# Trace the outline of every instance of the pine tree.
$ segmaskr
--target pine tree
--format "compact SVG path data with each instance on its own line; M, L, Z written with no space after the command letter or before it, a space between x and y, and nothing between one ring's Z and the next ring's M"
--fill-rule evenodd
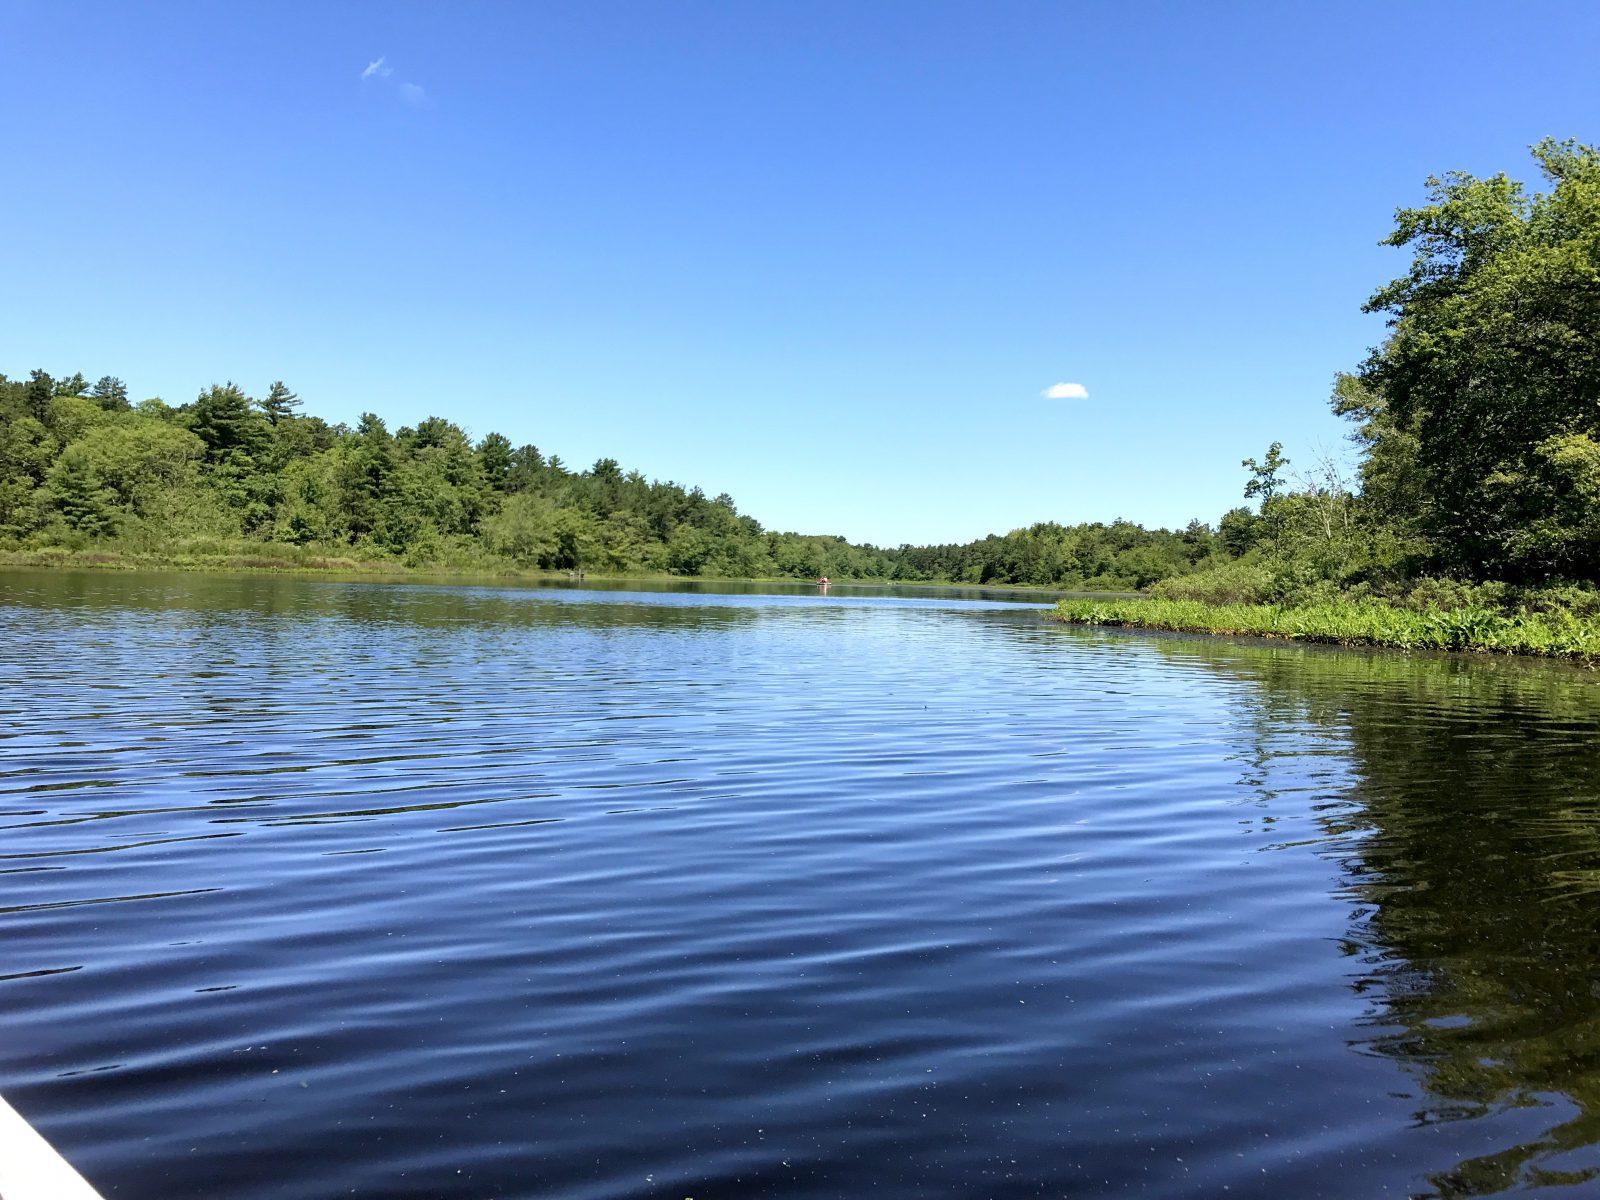
M106 411L124 411L130 407L126 385L120 378L105 376L98 380L90 390L90 394Z
M233 382L221 386L213 385L200 395L189 411L189 427L206 443L208 460L214 462L231 460L241 453L252 458L262 449L266 433L261 416L252 410L250 400Z
M260 407L270 424L275 425L295 415L294 411L301 403L301 399L280 380L272 383L266 398L260 402Z
M92 537L104 536L114 531L115 521L114 495L102 482L88 453L78 444L66 446L50 470L47 478L46 491L52 506L59 511L72 528Z
M45 421L48 415L50 402L55 393L55 383L51 376L42 369L31 370L29 379L24 386L24 398L29 412L36 420Z

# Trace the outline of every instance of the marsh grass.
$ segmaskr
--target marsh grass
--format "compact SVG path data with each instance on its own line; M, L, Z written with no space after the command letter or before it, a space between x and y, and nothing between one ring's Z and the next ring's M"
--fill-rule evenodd
M1600 618L1575 614L1570 611L1501 613L1482 607L1404 609L1376 600L1344 600L1289 606L1262 604L1212 604L1191 600L1143 599L1119 601L1066 599L1059 602L1052 616L1066 623L1275 638L1336 645L1473 651L1561 658L1592 665L1600 661Z

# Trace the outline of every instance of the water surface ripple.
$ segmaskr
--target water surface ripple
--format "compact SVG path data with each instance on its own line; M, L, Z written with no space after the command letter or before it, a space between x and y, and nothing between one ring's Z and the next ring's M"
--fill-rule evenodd
M1327 1197L1591 1194L1600 1165L1600 708L1589 675L1522 665L1122 635L1048 626L1034 609L932 598L521 590L300 580L0 572L0 1088L112 1198L669 1197Z

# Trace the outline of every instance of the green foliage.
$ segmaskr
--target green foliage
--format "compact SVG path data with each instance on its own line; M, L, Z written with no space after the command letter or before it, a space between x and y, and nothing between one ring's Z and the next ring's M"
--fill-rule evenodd
M17 415L0 426L0 477L33 485L41 482L61 444L43 422L31 416Z
M259 406L268 423L275 426L293 416L294 410L301 405L300 398L281 381L274 381L270 386L268 396L260 402Z
M121 379L105 375L94 385L89 394L107 411L124 411L130 408L126 386Z
M1392 333L1360 369L1360 394L1348 388L1335 407L1357 420L1368 450L1373 501L1424 534L1438 564L1482 577L1529 580L1600 575L1600 217L1600 154L1592 147L1546 139L1532 151L1551 190L1533 195L1503 174L1484 179L1458 173L1430 179L1430 204L1400 210L1386 244L1413 249L1410 272L1375 292L1366 308L1390 315Z
M1053 522L1044 522L965 545L903 546L890 554L893 578L958 580L972 583L1048 586L1088 590L1136 590L1193 569L1197 563L1208 561L1215 550L1215 537L1209 527L1194 521L1182 534L1164 530L1147 530L1129 521L1064 526Z
M296 545L342 541L347 525L344 519L338 460L330 453L300 456L289 462L279 474L280 501L272 529L273 540Z
M47 510L57 514L68 530L91 538L104 536L114 531L116 520L114 494L103 484L89 452L80 443L67 446L49 469L43 491Z
M1260 462L1252 458L1242 460L1241 465L1250 468L1251 478L1243 491L1246 498L1260 497L1265 507L1278 495L1282 485L1281 473L1289 466L1289 460L1282 455L1281 442L1273 442Z
M200 439L188 431L156 422L126 417L89 428L73 446L84 453L96 474L111 491L117 504L142 515L156 494L192 485L205 449Z
M88 389L89 384L81 372L66 378L57 380L54 385L54 394L59 397L75 397L82 396Z
M1201 572L1169 578L1156 584L1150 591L1151 597L1168 600L1189 600L1213 605L1226 604L1255 604L1267 599L1273 590L1274 576L1261 562L1230 561Z
M186 424L204 443L207 462L214 463L238 462L242 469L247 469L267 443L266 421L254 408L250 399L232 382L220 386L214 385L202 393L186 412Z
M1146 599L1127 601L1062 600L1055 609L1056 618L1067 623L1280 638L1329 644L1383 646L1405 649L1460 650L1566 658L1590 664L1600 662L1600 618L1567 611L1503 613L1477 606L1447 608L1404 608L1373 600L1344 599L1290 606L1241 603L1212 604L1190 599Z
M539 567L553 561L556 544L554 504L539 495L529 492L519 492L508 497L498 512L485 519L481 528L484 543L491 553L501 556L523 567Z
M37 369L32 371L26 384L22 385L20 398L25 412L41 422L45 420L48 414L49 402L56 394L55 385L52 377L42 370Z
M710 559L714 548L710 538L705 532L690 525L685 524L676 527L667 543L667 566L674 574L698 575Z
M59 442L64 445L80 438L89 430L111 419L109 414L94 401L74 395L62 395L51 398L45 409L45 423Z
M1249 508L1241 506L1230 510L1221 517L1218 524L1217 539L1229 556L1235 558L1241 557L1255 547L1260 537L1260 525L1257 516Z
M497 491L505 491L513 459L513 450L509 439L498 433L489 433L477 446L478 461L488 484Z

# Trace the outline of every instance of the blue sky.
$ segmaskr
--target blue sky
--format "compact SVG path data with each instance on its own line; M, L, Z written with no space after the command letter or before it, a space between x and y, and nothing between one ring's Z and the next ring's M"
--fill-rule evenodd
M233 379L257 395L280 377L329 420L377 410L395 426L435 414L535 445L578 468L607 455L650 476L727 492L766 525L883 543L965 540L1041 520L1211 521L1241 500L1241 459L1280 439L1297 466L1346 447L1325 402L1333 372L1354 366L1384 331L1359 305L1405 258L1375 244L1435 171L1533 175L1526 145L1547 134L1599 141L1600 77L1584 48L1600 45L1600 4L1137 4L929 3L77 4L0 0L0 146L11 177L0 198L9 283L0 302L0 371L122 375L135 395L185 402L209 382ZM1046 399L1055 383L1079 383L1089 398Z

